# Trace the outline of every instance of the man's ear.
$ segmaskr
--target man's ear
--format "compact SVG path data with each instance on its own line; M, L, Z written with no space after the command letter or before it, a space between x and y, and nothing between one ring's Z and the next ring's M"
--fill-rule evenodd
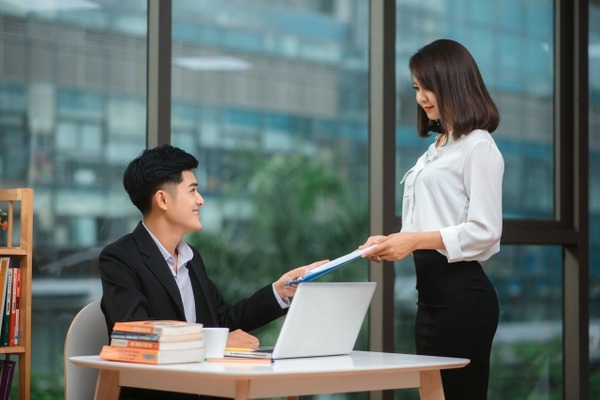
M154 195L153 200L156 204L157 207L163 211L167 209L167 198L166 198L168 194L163 190L157 190Z

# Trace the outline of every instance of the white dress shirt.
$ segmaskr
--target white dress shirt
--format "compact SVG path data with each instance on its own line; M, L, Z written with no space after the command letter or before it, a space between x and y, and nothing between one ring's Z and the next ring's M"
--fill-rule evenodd
M177 262L177 267L175 269L174 258L164 247L160 242L144 224L144 226L158 247L168 265L180 292L187 322L196 322L196 315L195 300L192 285L187 267L187 263L193 258L193 252L189 245L183 241L179 242L176 249L178 255Z
M418 232L439 231L446 251L438 250L452 262L467 260L485 261L499 251L502 228L502 182L504 170L503 158L491 135L486 130L475 130L457 140L450 139L438 148L434 142L403 177L404 189L402 216L402 232Z

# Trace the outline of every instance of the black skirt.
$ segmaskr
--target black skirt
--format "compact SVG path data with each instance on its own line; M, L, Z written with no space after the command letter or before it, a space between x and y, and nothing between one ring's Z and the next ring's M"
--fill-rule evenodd
M446 400L462 399L487 399L491 345L498 325L499 307L496 291L478 261L466 261L449 263L445 256L434 250L420 250L413 253L416 271L418 298L415 334L417 354L450 357L468 358L470 362L465 368L446 370L441 372Z

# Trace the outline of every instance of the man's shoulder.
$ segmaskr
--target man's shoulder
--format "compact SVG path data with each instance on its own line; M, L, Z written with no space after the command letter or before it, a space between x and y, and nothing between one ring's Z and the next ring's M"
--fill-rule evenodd
M119 250L131 251L132 248L137 248L142 249L147 246L153 244L152 239L144 228L140 229L140 224L136 229L130 233L126 234L118 239L112 242L105 246L102 252L121 251Z
M106 245L102 250L100 254L100 259L107 255L126 254L131 254L133 249L137 247L133 234L129 233L114 241Z
M104 247L104 249L115 248L121 247L129 244L134 241L133 234L129 233L108 244Z

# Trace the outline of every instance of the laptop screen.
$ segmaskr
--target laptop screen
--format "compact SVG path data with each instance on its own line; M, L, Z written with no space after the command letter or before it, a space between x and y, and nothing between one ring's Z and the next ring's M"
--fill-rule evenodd
M328 283L306 282L299 285L279 335L272 354L272 359L323 356L348 354L353 350L372 298L376 286L376 282L342 282Z
M277 340L274 346L261 346L258 350L226 348L225 356L234 357L282 359L321 356L344 355L349 354L353 349L370 304L376 286L376 282L343 282L327 283L305 282L299 285L283 324Z

